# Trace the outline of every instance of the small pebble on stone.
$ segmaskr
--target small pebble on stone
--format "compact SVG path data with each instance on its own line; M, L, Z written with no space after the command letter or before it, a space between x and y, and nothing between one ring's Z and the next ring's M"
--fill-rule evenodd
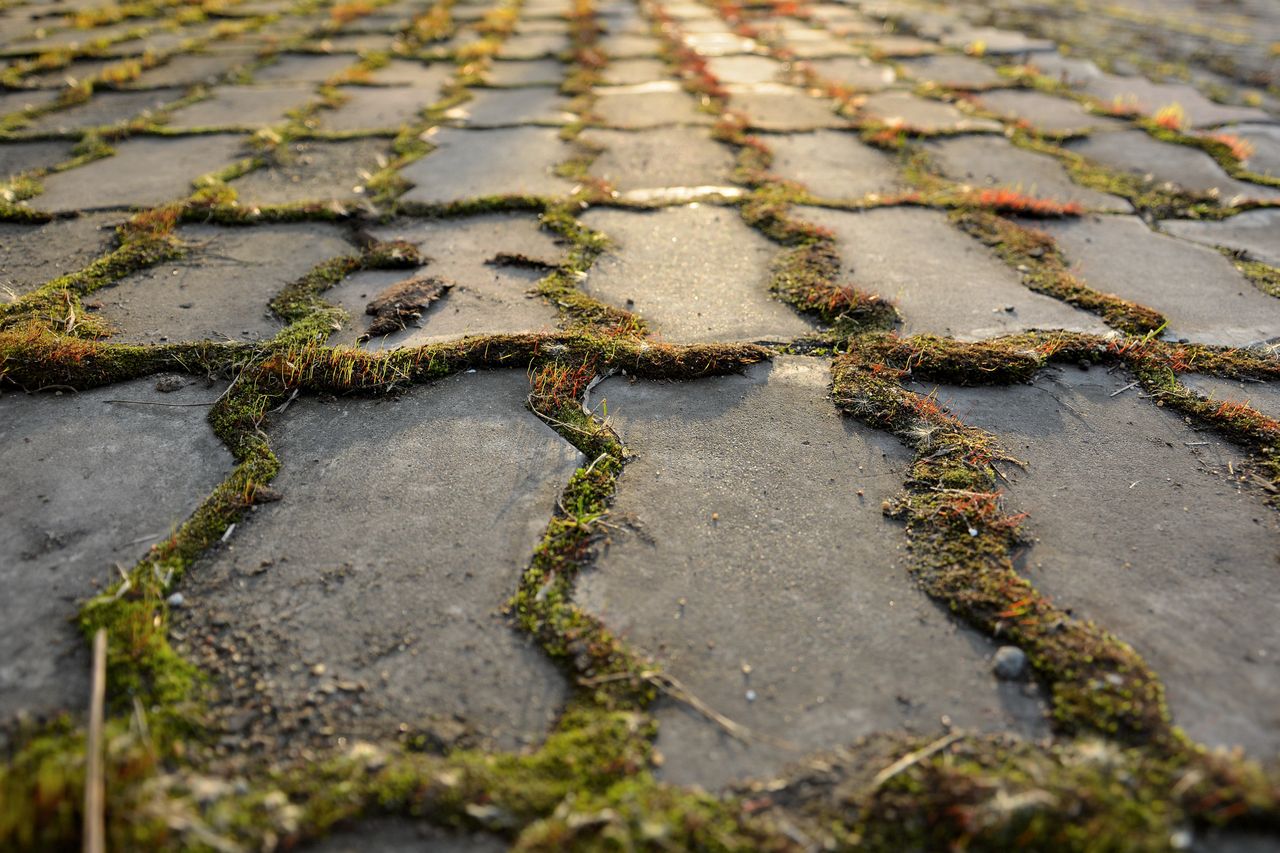
M1019 680L1025 673L1028 661L1026 654L1019 648L1012 646L1002 646L995 654L993 660L993 668L996 675L1000 678L1006 680Z

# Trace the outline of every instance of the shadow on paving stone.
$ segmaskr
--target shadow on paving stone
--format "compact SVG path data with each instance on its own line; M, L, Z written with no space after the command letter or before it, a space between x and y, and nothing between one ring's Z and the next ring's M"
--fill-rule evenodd
M704 128L671 127L632 131L592 128L580 134L579 141L605 149L590 166L591 174L606 181L616 190L623 192L634 190L679 187L724 186L729 184L735 161L730 149L710 139Z
M136 138L117 144L115 155L41 179L45 191L27 202L32 208L56 213L74 210L93 210L128 207L150 207L169 201L186 198L192 191L192 182L200 176L219 171L234 162L242 152L243 138L228 134L215 134L176 139L156 138Z
M338 737L391 738L453 718L506 749L541 741L568 692L554 665L500 615L581 456L525 408L529 385L523 370L458 375L391 400L298 401L268 429L283 467L272 485L283 499L261 507L183 580L187 604L174 628L184 653L216 673L226 744L237 748L333 744Z
M169 535L232 470L233 460L206 422L207 406L156 406L105 402L114 399L186 404L215 400L225 386L189 381L178 392L160 393L153 378L73 394L0 393L0 466L7 486L0 494L0 580L5 590L0 610L0 726L20 712L39 718L65 710L82 712L88 705L89 657L84 640L71 622L81 602L120 578L115 565L130 569L153 545Z
M844 263L843 280L854 282L860 289L893 301L903 316L902 334L934 333L972 340L1034 329L1063 329L1101 333L1109 331L1098 317L1024 288L1017 273L996 258L979 242L953 228L944 212L903 208L888 208L858 212L796 207L793 215L833 231Z
M375 349L414 346L470 334L498 334L556 330L559 314L541 298L528 292L548 270L488 263L501 253L552 266L563 262L565 253L551 233L539 228L537 216L525 214L496 214L476 217L397 224L370 232L378 240L404 239L415 244L431 261L421 270L374 270L357 273L324 293L324 299L349 311L354 323L331 336L330 344L354 344L370 323L365 307L386 288L420 274L442 277L455 285L441 300L431 306L416 326L370 340L365 346Z
M99 315L113 327L112 342L135 343L205 340L262 340L277 334L282 324L270 313L269 304L282 288L305 275L317 264L335 257L355 254L355 250L332 225L286 224L239 228L196 225L181 227L176 234L187 246L187 255L133 274L92 296L100 304Z
M620 479L611 519L620 529L591 571L580 578L576 600L624 638L657 657L667 672L712 709L755 733L743 744L682 704L662 702L657 709L663 778L713 789L746 776L768 777L809 751L841 745L873 732L901 728L927 736L942 730L944 714L960 729L1045 733L1043 705L1029 685L998 682L987 659L996 648L975 632L960 626L916 589L903 564L905 537L901 527L885 518L880 505L900 491L912 455L895 440L843 419L828 399L829 363L783 356L739 376L669 384L607 380L596 391L634 457Z
M437 149L401 169L401 175L415 185L401 197L402 201L436 204L486 196L515 195L564 196L573 188L571 183L554 175L553 168L568 158L569 149L555 128L521 127L486 130L443 128L427 138Z
M400 818L377 818L359 822L348 828L340 828L321 841L297 848L306 853L425 853L502 853L510 848L508 842L498 836L480 833L462 833L437 828L428 824Z
M1068 149L1090 160L1111 168L1161 183L1168 182L1191 192L1216 194L1222 203L1230 205L1249 199L1259 200L1280 199L1280 191L1257 184L1240 181L1229 177L1208 153L1188 146L1162 142L1139 129L1093 135L1067 145Z
M1053 157L1018 148L1003 137L992 135L956 136L929 142L923 146L941 170L944 176L979 190L997 187L1016 190L1034 198L1064 203L1076 202L1087 209L1114 212L1131 212L1133 208L1126 199L1080 186L1072 181L1064 166Z
M11 142L0 144L0 180L7 180L21 173L36 169L47 168L71 159L74 143L61 141L37 141L35 142Z
M778 247L743 223L736 208L694 204L646 212L600 209L589 210L580 218L584 224L609 236L613 248L594 262L583 289L606 302L631 310L651 324L650 331L667 341L686 343L733 340L790 339L813 331L811 325L769 294L770 268Z
M1152 231L1140 218L1132 216L1089 217L1071 221L1025 223L1052 236L1072 269L1092 288L1138 302L1165 314L1170 322L1165 337L1184 338L1197 342L1240 346L1280 336L1280 301L1261 292L1244 277L1228 259L1212 249Z
M340 142L302 141L288 143L286 152L276 152L277 162L267 167L254 170L228 184L237 194L237 203L241 206L286 204L305 201L350 201L365 198L365 186L370 177L390 162L391 142L384 139L364 139Z
M1249 259L1280 267L1280 209L1260 209L1241 213L1221 221L1168 220L1159 223L1160 229L1179 238L1207 245L1224 247L1243 253Z
M1255 759L1273 759L1280 750L1280 628L1273 605L1280 593L1280 524L1254 488L1240 487L1228 473L1228 462L1239 465L1241 452L1206 432L1191 429L1177 416L1140 397L1136 387L1112 397L1132 380L1126 373L1071 369L1047 373L1032 384L1004 389L938 388L936 397L966 424L993 431L1012 455L1027 463L1026 471L1007 467L1009 510L1030 513L1024 529L1035 542L1020 558L1025 576L1060 607L1098 624L1135 648L1166 684L1173 721L1194 738L1212 746L1243 745Z
M44 114L22 129L23 133L66 133L104 126L121 124L135 117L150 114L164 105L178 99L184 90L178 88L129 92L96 92L88 101L69 108Z
M112 249L116 243L114 227L122 221L123 216L112 214L98 214L58 220L39 225L8 223L0 224L0 304L11 301L51 280L83 268Z
M783 178L803 184L815 196L832 199L859 199L872 194L886 195L907 189L896 158L864 144L852 133L830 130L819 130L810 133L770 135L763 140L774 154L769 171Z

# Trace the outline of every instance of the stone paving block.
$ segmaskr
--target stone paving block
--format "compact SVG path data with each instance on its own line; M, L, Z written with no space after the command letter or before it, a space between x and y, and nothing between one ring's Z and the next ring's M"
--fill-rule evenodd
M499 334L554 331L558 326L558 314L545 300L529 292L546 272L489 263L500 253L523 256L552 266L563 262L565 251L548 231L540 229L536 217L526 214L495 214L468 218L396 224L371 232L379 240L410 240L431 260L421 272L449 280L456 285L426 312L416 326L370 340L366 345L373 349L389 349L401 346L412 346L474 334ZM348 310L354 322L331 337L331 344L354 344L368 327L367 304L386 288L418 273L410 270L358 272L324 294L325 299Z
M53 221L38 225L7 223L0 224L0 304L10 301L57 277L80 270L113 248L115 243L114 227L125 218L118 214L97 214Z
M614 248L595 262L584 285L588 292L609 303L631 310L651 324L651 330L667 341L685 343L725 340L791 339L811 331L809 324L769 294L770 266L778 248L744 224L735 208L693 205L644 212L592 209L580 217L584 224L609 236Z
M1031 514L1025 526L1035 542L1020 560L1027 577L1059 606L1102 625L1135 647L1166 685L1173 720L1193 738L1211 745L1242 745L1256 757L1274 756L1280 746L1280 677L1280 631L1272 611L1280 580L1275 570L1280 526L1257 492L1237 485L1228 474L1228 461L1240 462L1240 452L1210 433L1185 426L1177 414L1160 409L1133 390L1111 396L1133 380L1124 373L1070 368L1038 378L1033 384L1001 389L940 389L937 395L963 422L995 432L1028 469L1009 468L1008 509Z
M908 35L885 35L875 37L855 39L864 46L870 56L878 58L906 58L927 55L939 52L941 48L936 43Z
M998 131L1002 129L999 123L991 120L967 116L951 104L919 97L910 93L893 91L873 94L867 97L860 109L861 116L878 122L927 132L946 131Z
M601 70L601 83L608 86L624 86L644 84L668 80L670 76L662 60L638 58L625 60L612 61Z
M0 94L0 117L49 105L58 99L58 92L35 90L26 90Z
M181 97L182 89L171 88L151 91L123 92L98 92L87 101L72 107L44 114L23 128L23 132L34 133L67 133L96 127L122 124L136 117L145 117Z
M618 191L669 187L694 187L729 184L735 158L729 148L712 140L702 128L672 127L633 131L592 128L579 137L580 141L605 149L591 165L590 173L607 181Z
M750 126L756 129L774 131L791 131L841 127L849 127L851 122L835 113L835 104L828 100L809 96L803 89L779 84L759 84L750 86L729 86L729 109L740 111L746 115Z
M300 740L326 722L341 736L394 737L402 723L415 727L456 715L507 749L542 740L566 696L566 686L552 663L500 615L572 472L583 461L578 453L524 407L529 388L524 370L458 376L412 390L397 400L298 401L270 430L283 467L271 486L285 496L242 521L232 538L189 573L181 587L188 600L178 631L195 639L209 633L248 636L252 670L267 685L244 709L233 699L225 725ZM225 690L241 671L227 654L191 646L189 653L213 667ZM303 731L290 736L284 721L298 721ZM273 710L269 720L258 714L263 698ZM344 686L326 693L324 684Z
M1257 290L1217 251L1154 232L1139 217L1089 217L1074 221L1031 223L1052 236L1075 271L1093 288L1139 302L1165 314L1169 320L1168 337L1239 346L1280 336L1280 301Z
M943 36L941 40L944 46L964 50L971 50L981 47L981 53L994 56L1049 52L1056 50L1056 46L1051 40L1031 37L1018 31L988 27L964 27Z
M802 40L796 40L793 35L787 39L785 46L787 51L793 56L799 59L811 59L828 58L860 55L860 50L846 42L826 34L818 33L816 36Z
M1161 108L1176 105L1182 109L1192 127L1209 127L1235 122L1268 120L1267 114L1260 109L1219 104L1211 101L1189 84L1155 83L1142 76L1120 76L1107 74L1091 79L1082 90L1105 102L1112 102L1134 107L1144 113L1153 114Z
M804 185L816 196L835 199L857 199L872 194L886 195L906 189L897 160L892 156L864 144L853 133L830 130L819 130L811 133L770 135L765 141L773 154L771 173Z
M376 53L388 53L397 48L404 49L403 41L394 34L370 32L371 33L348 33L324 38L315 45L321 49L336 54L353 54L366 55ZM354 62L353 58L348 55L348 62Z
M255 129L285 122L287 112L304 106L317 99L314 89L306 85L290 84L269 84L253 86L224 86L213 89L209 98L174 111L167 126L173 129L216 128L236 128Z
M658 658L663 668L713 709L757 734L743 745L686 707L667 701L657 707L663 779L713 789L742 776L767 777L808 751L841 745L874 731L905 728L926 736L939 731L944 713L962 728L1040 733L1044 728L1040 704L1017 687L999 684L984 657L995 651L990 642L954 622L915 587L906 570L900 529L883 515L880 504L900 491L911 457L894 439L843 420L827 397L830 377L826 361L782 356L738 376L687 383L633 383L615 377L595 390L592 401L607 400L610 419L635 455L619 482L613 517L632 519L642 534L619 532L593 569L580 577L576 599L629 641Z
M719 32L690 32L683 35L682 39L685 45L705 57L711 57L741 54L749 54L755 52L758 46L753 39L743 37L727 31Z
M552 173L556 165L568 159L568 148L554 128L521 127L489 130L442 129L428 139L437 150L403 168L400 173L415 186L402 196L402 200L432 203L439 203L492 195L525 194L552 196L566 195L573 185Z
M884 90L893 84L897 78L896 72L891 66L874 62L867 58L838 57L834 58L809 60L803 63L803 67L809 68L821 79L859 91L872 92Z
M782 81L787 72L787 65L769 57L749 55L713 57L707 61L707 70L723 84L747 84L776 83Z
M184 198L190 194L192 181L199 176L219 171L245 155L242 149L243 138L228 134L212 134L177 139L148 137L133 138L115 146L115 154L68 171L46 176L42 180L44 192L27 203L36 209L55 212L155 205L167 201Z
M440 99L440 91L427 87L379 87L343 86L336 90L349 99L334 110L322 110L317 113L322 128L334 131L394 130L421 122L421 112Z
M929 142L924 146L945 177L979 189L1000 187L1017 190L1031 196L1063 203L1076 202L1091 210L1118 212L1132 212L1132 207L1125 199L1081 186L1073 182L1066 170L1056 158L1017 147L1003 137L991 135L977 136L958 136Z
M552 34L567 35L569 31L568 23L564 19L548 18L536 18L518 20L513 31L514 35L543 34Z
M237 194L237 202L243 206L273 205L307 201L352 201L364 197L364 188L370 176L385 166L391 159L391 141L384 139L364 139L339 142L307 141L290 143L287 151L277 155L277 161L267 167L254 170L228 184Z
M370 82L380 85L391 86L407 86L438 93L453 77L455 67L447 63L428 63L399 59L395 59L370 74Z
M65 86L72 86L96 76L103 70L117 64L118 60L107 58L100 59L77 59L62 67L41 71L33 71L23 76L22 81L26 86L44 89L59 89ZM0 96L0 114L9 111L3 106L7 98L27 94L23 92L11 92ZM54 94L46 94L36 96L53 100Z
M70 141L34 141L32 142L10 142L0 143L0 180L6 180L21 173L38 169L48 168L71 159L74 143Z
M435 853L506 853L510 844L498 836L484 833L461 833L443 830L426 823L417 823L401 818L374 818L362 821L348 828L340 828L319 842L297 848L308 853L367 853L372 850L378 853L422 853L425 849Z
M1217 193L1222 203L1231 204L1233 200L1256 199L1280 199L1280 191L1260 185L1239 181L1229 177L1207 153L1187 146L1160 142L1139 129L1120 132L1098 134L1068 145L1070 149L1090 160L1120 171L1174 184L1192 192Z
M567 36L552 34L535 34L533 35L515 35L508 38L499 49L497 57L501 59L518 60L528 60L556 56L570 49L571 44Z
M565 124L575 117L567 111L569 100L558 93L557 89L549 87L529 87L509 90L473 90L471 99L449 112L449 117L471 127L481 128L494 127L508 127L529 124Z
M1244 381L1225 379L1199 374L1183 374L1178 377L1179 381L1194 391L1209 399L1245 404L1268 417L1280 420L1280 387L1273 383L1254 381Z
M1280 267L1280 209L1259 209L1242 213L1222 221L1167 220L1160 223L1160 228L1168 233L1183 239L1207 245L1224 247L1243 253L1250 259Z
M796 207L795 216L833 230L844 262L843 278L863 290L895 302L904 318L902 334L939 333L969 341L1032 329L1062 329L1103 333L1108 329L1098 318L1023 287L1017 274L991 255L979 242L951 227L944 212L907 208L888 208L856 212Z
M1252 171L1265 175L1280 176L1280 126L1273 124L1239 124L1228 128L1225 132L1245 140L1254 148L1253 153L1245 160L1244 165Z
M215 400L223 386L194 382L168 395L155 390L155 377L77 393L28 395L7 390L0 396L0 466L10 487L0 493L0 576L6 591L0 602L0 723L21 711L40 717L66 710L80 717L88 707L90 662L86 642L70 621L82 600L90 598L119 577L115 564L130 568L153 545L169 535L231 471L234 462L206 422L208 407L138 405L105 401L126 400L189 404Z
M200 225L182 227L177 235L189 247L185 256L133 274L94 295L101 304L100 314L115 330L112 341L153 344L167 341L218 340L262 340L272 337L282 326L270 312L268 304L284 286L307 274L319 262L355 252L331 225L289 224L242 229Z
M173 57L161 65L144 71L132 85L147 87L207 85L218 81L237 69L248 65L254 61L253 53L247 51L243 53L195 53Z
M139 26L136 21L124 21L119 23L95 28L91 30L69 29L51 32L43 37L37 37L9 43L0 48L0 56L38 55L57 50L64 50L75 52L89 48L93 43L107 40L122 39Z
M1091 114L1074 101L1029 90L997 90L982 93L979 97L979 103L989 111L1011 120L1021 121L1042 132L1051 133L1076 134L1094 131L1123 129L1127 125L1118 119Z
M1104 71L1090 59L1046 52L1038 54L1031 58L1031 65L1042 74L1073 88L1083 88L1093 81L1106 75Z
M597 47L601 50L612 60L651 58L657 58L661 48L661 42L652 36L631 34L621 34L617 35L608 35L599 41Z
M968 57L947 54L930 56L904 60L899 64L906 76L917 81L934 83L940 86L962 89L984 88L1000 85L1003 79L992 67L978 60Z
M711 115L698 111L697 102L673 80L635 86L620 86L596 89L597 99L592 109L606 126L625 128L646 128L680 124L711 124L714 120Z
M351 56L339 55L330 56L310 54L282 54L275 62L254 71L253 77L254 83L306 83L315 84L322 83L351 67L356 61Z
M563 64L556 60L545 59L525 61L494 61L483 73L487 85L497 87L523 87L559 84L565 73Z

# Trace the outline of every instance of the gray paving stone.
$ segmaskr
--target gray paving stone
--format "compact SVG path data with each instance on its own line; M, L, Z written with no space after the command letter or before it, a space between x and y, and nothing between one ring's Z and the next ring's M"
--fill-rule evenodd
M825 33L817 33L813 36L802 40L797 40L793 34L786 39L785 48L790 55L799 59L811 59L828 58L860 55L860 50L842 40Z
M0 661L0 723L21 711L40 718L65 710L80 716L88 706L90 664L84 639L69 621L78 611L78 602L93 596L119 577L114 563L129 567L184 520L232 469L233 460L206 423L207 408L198 406L166 407L105 402L112 399L192 404L215 399L222 389L199 381L169 395L156 392L152 378L79 393L29 395L8 391L0 395L0 463L9 486L0 495L0 577L7 592L0 601Z
M867 58L838 57L834 58L809 60L802 65L824 80L844 86L857 91L872 92L884 90L893 84L897 78L896 72L891 66L874 62Z
M632 59L612 61L601 70L601 84L608 86L628 86L646 84L670 79L670 75L665 65L660 59Z
M779 249L743 223L735 208L693 205L643 212L602 209L590 210L581 217L585 225L608 235L615 248L595 262L584 289L606 302L632 310L651 324L651 330L666 340L680 343L731 340L790 339L811 331L811 327L782 303L769 297L770 263Z
M387 87L339 86L337 91L349 99L335 110L322 110L318 114L322 128L334 131L391 130L420 123L422 111L440 99L440 91L429 87L409 87L405 86Z
M403 41L396 34L383 32L354 33L354 32L326 37L315 43L318 48L334 54L353 54L366 55L376 53L387 53L397 48L405 49ZM354 61L350 56L348 61Z
M556 60L544 59L525 61L496 61L490 64L484 73L486 84L495 87L521 87L559 84L565 75L564 65Z
M705 57L723 56L754 53L759 45L753 40L724 30L719 32L686 32L682 39L685 45Z
M552 174L556 165L568 159L568 148L553 128L522 127L490 130L443 129L429 138L438 149L402 169L401 174L415 186L402 196L402 200L435 203L493 195L522 194L561 196L570 192L571 183Z
M540 538L563 488L582 456L524 408L529 382L521 371L465 374L412 390L397 400L298 401L270 430L283 467L272 484L285 498L260 508L184 580L186 632L249 635L256 674L272 686L254 694L254 709L266 698L274 720L249 722L249 729L280 719L329 712L336 736L393 737L401 724L416 726L456 714L508 749L542 739L567 695L565 684L552 663L498 614ZM324 693L322 684L351 682L365 689ZM228 690L229 674L217 679Z
M899 491L911 458L896 441L842 419L827 398L830 376L825 361L782 357L737 376L686 383L634 383L618 377L601 384L592 397L607 400L610 419L635 455L621 478L612 514L633 520L645 535L618 533L594 569L579 579L577 600L631 642L658 658L666 670L711 708L758 734L743 745L682 705L662 702L657 710L663 779L714 788L744 776L767 777L807 751L837 746L874 731L905 728L926 735L939 731L944 713L963 728L1038 733L1044 728L1037 701L996 680L986 659L995 647L952 620L919 591L906 573L901 529L883 516L880 505ZM790 749L765 738L787 741Z
M317 263L355 251L330 225L290 224L239 228L222 228L214 226L185 226L177 234L189 248L185 256L130 275L111 287L94 293L103 306L99 313L115 330L112 341L153 344L166 341L217 340L260 340L272 337L282 326L270 313L269 302L286 285L307 274Z
M770 171L784 178L804 185L816 196L835 199L857 199L872 194L887 195L906 188L896 158L863 144L853 133L830 130L819 130L811 133L771 135L764 140L774 155Z
M0 117L22 112L51 104L59 97L57 92L37 90L7 92L0 95Z
M657 83L596 89L597 99L592 109L606 126L622 128L646 128L677 124L712 124L713 117L697 110L697 101L671 80Z
M1280 388L1274 383L1231 380L1199 374L1185 374L1178 377L1183 384L1207 398L1215 400L1246 404L1266 416L1280 420Z
M237 68L246 66L254 60L253 54L247 51L240 54L227 52L221 53L196 53L174 56L163 64L144 71L132 85L148 87L207 85L220 80Z
M1280 267L1280 209L1260 209L1245 212L1219 222L1183 220L1169 220L1160 223L1161 229L1180 238L1207 245L1224 247L1244 253L1247 258Z
M1141 176L1149 176L1152 181L1172 183L1193 192L1216 193L1224 203L1245 199L1280 199L1280 191L1259 185L1231 179L1207 153L1187 146L1160 142L1139 129L1122 132L1098 134L1070 144L1069 148L1087 158L1117 170Z
M940 86L964 89L985 88L1001 84L1003 79L990 65L969 57L947 54L903 60L900 64L906 77L923 82L931 82Z
M661 42L656 38L646 35L620 34L606 36L600 40L597 46L602 51L612 60L646 58L657 58L661 48Z
M71 29L51 32L47 35L10 43L0 48L0 55L37 55L61 49L73 52L88 49L93 43L106 40L120 39L139 26L136 21L124 21L119 23L89 30Z
M1144 113L1151 114L1166 106L1177 105L1182 108L1192 127L1209 127L1233 122L1254 121L1268 121L1268 114L1258 108L1223 105L1211 101L1189 84L1154 83L1144 77L1136 76L1123 77L1107 74L1091 79L1082 90L1106 102L1114 102L1134 107Z
M995 56L1055 51L1056 46L1051 40L1030 37L1023 33L1013 30L988 27L963 27L944 35L941 40L944 46L967 50L980 46L985 54Z
M352 201L364 197L364 188L370 176L385 166L391 159L390 141L383 139L363 139L340 142L306 141L290 143L287 151L277 155L276 162L265 168L257 169L228 184L237 194L237 202L242 206L272 205L306 201Z
M1057 159L1017 147L1001 136L984 135L980 136L960 136L928 142L925 147L945 177L979 189L1000 187L1014 189L1036 198L1048 199L1062 203L1073 202L1084 205L1087 209L1114 212L1132 212L1132 206L1124 199L1075 184Z
M50 167L71 159L74 143L69 141L38 141L34 142L8 142L0 144L0 180L6 180L23 172Z
M809 96L804 89L780 84L759 84L751 86L729 86L729 109L740 111L746 115L750 126L756 129L774 131L794 131L851 126L848 120L836 114L834 101Z
M347 55L283 54L272 64L255 70L253 77L254 82L259 84L270 83L322 83L355 64L356 60Z
M942 389L938 395L964 422L994 431L1028 469L1009 469L1008 508L1030 514L1025 530L1036 538L1022 561L1027 577L1060 606L1095 621L1135 647L1165 683L1174 722L1196 740L1212 745L1242 745L1257 758L1274 756L1280 747L1280 678L1280 634L1272 610L1280 585L1276 571L1278 522L1256 492L1240 489L1227 474L1229 460L1239 464L1240 452L1209 433L1192 429L1133 390L1111 396L1132 380L1126 374L1070 369L1038 379L1034 384L1003 389Z
M534 34L532 35L513 35L506 40L499 49L497 57L501 59L520 60L528 60L556 56L570 49L571 45L567 36L554 34Z
M0 224L0 304L14 299L57 277L81 269L111 249L115 244L114 229L124 218L118 214L99 214L52 221L41 225L29 225L10 223Z
M1058 53L1039 53L1031 59L1031 65L1042 74L1074 88L1083 88L1092 81L1104 77L1105 73L1092 61L1086 58L1062 55Z
M1170 321L1166 336L1208 343L1242 345L1280 336L1280 302L1256 289L1219 252L1151 231L1140 218L1111 216L1034 224L1050 234L1079 275L1095 289L1128 298L1164 313Z
M1064 329L1102 333L1107 328L1094 316L1024 288L1017 274L991 255L980 243L951 227L944 212L920 209L888 208L856 212L797 207L794 214L834 232L844 261L843 278L864 291L892 300L904 316L903 334L932 333L973 340L1032 329Z
M893 91L873 94L867 97L861 108L861 116L883 123L926 132L949 131L998 131L1002 129L1000 124L991 120L967 116L951 104L919 97L910 93Z
M730 149L712 140L703 128L673 127L633 131L590 129L578 137L581 141L604 149L592 164L591 174L607 181L618 191L672 187L693 187L728 184L734 165L734 157Z
M96 160L80 167L43 178L44 192L27 202L34 208L47 211L94 210L123 207L146 207L189 196L194 178L222 169L242 156L242 137L225 134L211 134L177 139L146 137L138 137L118 144L112 157Z
M389 86L406 86L438 92L453 79L455 67L447 63L424 63L401 59L394 59L370 74L370 81L375 84Z
M1029 90L996 90L982 93L978 102L988 110L1009 119L1023 122L1040 131L1048 133L1074 134L1100 130L1115 130L1125 128L1125 123L1117 119L1091 114L1074 101Z
M707 61L707 70L723 84L753 84L781 82L787 73L787 65L770 57L749 55L714 57Z
M363 820L348 828L340 828L320 842L298 848L312 853L422 853L425 849L435 853L506 853L510 844L496 835L447 831L424 823L416 823L406 819L388 817Z
M400 223L371 232L381 240L403 239L412 242L431 260L422 272L450 280L456 285L422 317L417 326L370 340L365 346L374 350L413 346L474 334L497 334L554 331L558 326L558 313L541 298L528 292L545 273L535 270L487 264L500 253L520 255L549 264L562 263L565 253L549 232L540 229L536 217L526 214L495 214L461 219ZM386 288L416 273L404 271L371 271L355 274L324 294L325 299L348 310L354 323L333 335L331 343L354 344L368 326L365 306Z
M1225 131L1245 140L1253 146L1254 151L1245 162L1245 166L1251 170L1265 175L1280 176L1280 125L1272 124L1239 124L1229 128Z
M870 56L877 58L904 58L927 55L939 52L941 48L936 43L908 35L884 35L873 37L855 39L859 43L864 45Z
M133 118L146 116L181 97L183 90L170 88L151 91L125 92L99 92L82 104L42 115L23 128L23 132L38 133L65 133L97 127L122 124Z
M25 85L45 89L57 89L67 86L72 86L96 76L104 69L117 64L118 60L107 58L101 59L77 59L62 67L43 71L34 71L23 76L22 80ZM0 96L0 114L9 111L3 106L7 98L27 93L11 92ZM54 94L44 94L36 97L48 97L51 101Z
M554 87L529 87L509 90L473 90L472 99L449 111L449 117L471 127L481 128L496 127L508 127L529 124L565 124L575 117L567 111L569 99L562 97Z
M174 129L209 128L233 128L255 129L285 122L288 111L302 107L317 98L314 91L310 86L290 84L269 84L254 86L225 86L213 89L210 98L179 109L172 114L168 126Z

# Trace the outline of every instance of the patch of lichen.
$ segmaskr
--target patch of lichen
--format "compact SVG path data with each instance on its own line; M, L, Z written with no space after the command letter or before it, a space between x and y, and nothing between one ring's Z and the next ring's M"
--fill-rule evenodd
M1043 232L1024 227L994 214L977 210L962 210L952 214L951 219L959 228L995 250L996 254L1008 265L1021 273L1023 284L1033 291L1044 294L1100 316L1110 326L1128 334L1143 334L1163 327L1167 321L1158 312L1112 294L1101 293L1089 287L1072 273L1052 238Z

